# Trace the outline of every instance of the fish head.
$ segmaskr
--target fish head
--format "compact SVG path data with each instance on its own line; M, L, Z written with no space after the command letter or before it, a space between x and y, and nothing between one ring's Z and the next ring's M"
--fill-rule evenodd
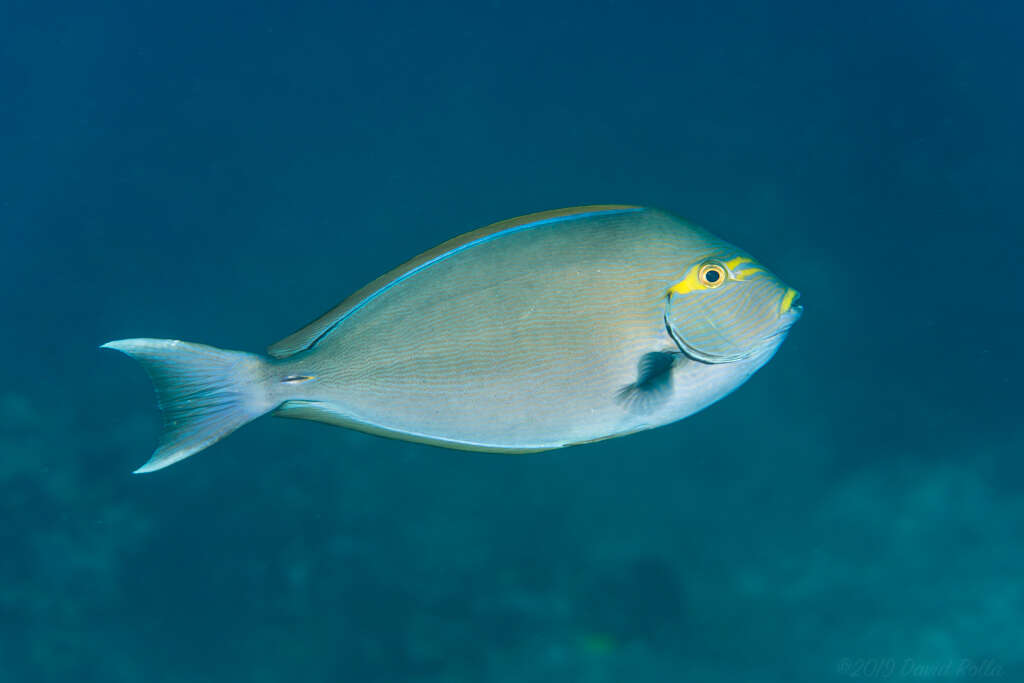
M692 262L684 264L684 276L670 287L666 296L665 320L666 328L683 353L696 360L706 363L727 363L774 352L803 312L798 293L747 254L729 245L718 243L696 255Z

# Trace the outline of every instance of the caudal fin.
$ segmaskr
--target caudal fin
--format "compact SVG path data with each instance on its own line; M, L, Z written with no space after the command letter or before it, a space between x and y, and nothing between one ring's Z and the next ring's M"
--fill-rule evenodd
M139 338L113 341L100 346L123 352L140 362L153 382L163 419L163 431L159 446L148 461L134 472L141 473L156 471L188 457L220 440L238 428L275 407L266 390L266 361L253 354L219 349L209 346L173 340Z

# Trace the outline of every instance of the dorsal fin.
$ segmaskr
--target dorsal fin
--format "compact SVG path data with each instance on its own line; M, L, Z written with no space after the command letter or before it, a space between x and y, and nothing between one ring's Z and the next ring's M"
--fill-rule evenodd
M642 207L622 205L592 205L561 209L531 214L503 221L457 236L417 256L374 280L351 295L335 307L301 329L270 346L267 353L276 358L285 358L311 347L342 320L365 302L388 287L437 261L447 257L456 252L503 233L516 231L554 222L598 215L642 210Z

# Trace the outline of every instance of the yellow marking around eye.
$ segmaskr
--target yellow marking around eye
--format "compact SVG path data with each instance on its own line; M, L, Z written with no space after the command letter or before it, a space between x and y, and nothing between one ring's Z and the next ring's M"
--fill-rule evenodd
M788 288L784 296L780 305L780 314L783 314L789 311L795 298L797 295L797 291L791 288Z
M734 271L741 265L745 263L753 263L752 259L740 256L734 258L724 262L724 264L730 271Z
M757 273L764 273L763 269L755 265L752 259L745 257L736 257L724 263L732 273L733 279L742 281Z
M699 281L698 277L699 265L691 268L686 274L682 280L670 288L669 292L683 295L691 292L705 289L705 286Z
M756 265L753 260L747 257L739 256L723 262L731 275L731 279L742 281L757 273L761 273L765 271ZM685 294L709 288L699 281L699 273L702 263L690 269L681 281L670 288L670 292L678 294Z
M756 267L751 267L743 270L739 272L734 272L733 275L734 279L742 281L749 279L749 277L757 273L764 273L763 269Z

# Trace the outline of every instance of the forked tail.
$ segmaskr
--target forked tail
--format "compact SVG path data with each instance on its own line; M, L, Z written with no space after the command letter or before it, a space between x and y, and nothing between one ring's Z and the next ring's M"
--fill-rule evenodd
M220 440L243 425L273 409L278 404L268 395L268 362L255 354L217 349L210 346L173 340L137 338L108 342L101 347L121 351L140 362L153 382L163 419L163 429L160 444L148 461L134 472L141 473L156 471L188 457Z

